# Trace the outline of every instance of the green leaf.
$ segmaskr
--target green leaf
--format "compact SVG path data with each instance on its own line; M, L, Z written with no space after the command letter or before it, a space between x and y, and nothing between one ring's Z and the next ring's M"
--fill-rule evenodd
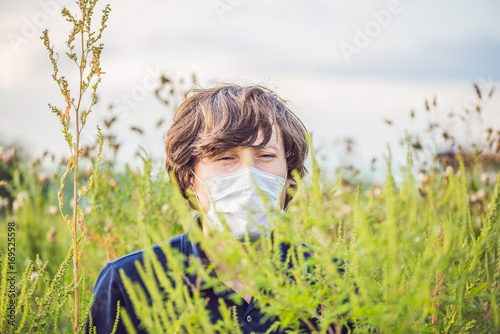
M478 286L471 288L468 292L471 297L474 297L482 291L489 283L490 282L486 282Z

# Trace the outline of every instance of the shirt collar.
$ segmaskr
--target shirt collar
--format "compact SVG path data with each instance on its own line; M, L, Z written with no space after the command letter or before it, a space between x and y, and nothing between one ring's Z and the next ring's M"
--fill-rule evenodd
M183 250L186 257L187 265L189 265L189 257L191 253L195 258L200 261L202 265L205 269L209 268L211 264L205 253L198 243L194 242L189 234L190 228L185 232L185 240L187 248ZM206 281L202 280L195 274L187 274L186 276L190 283L189 289L195 289L199 286L201 292L215 287L210 286ZM226 297L234 291L229 288L223 282L219 280L214 269L212 268L209 273L210 277L217 279L218 283L214 290L215 290L217 295L221 297ZM280 262L285 263L290 246L289 244L281 242L279 246L280 250ZM199 224L201 227L201 222L198 216L194 224ZM288 267L289 269L292 265L290 261ZM273 234L271 233L270 237L273 238Z
M232 292L232 290L219 280L215 271L212 267L209 272L209 277L216 279L218 283L216 287L210 285L204 280L198 277L198 275L190 273L186 275L190 283L189 286L190 289L197 289L198 286L201 291L205 291L213 288L216 294L220 297L225 297L229 296ZM190 260L188 255L192 254L196 260L200 261L200 262L205 269L210 268L211 264L205 253L198 243L192 240L188 229L185 234L186 234L187 252L183 253L188 257L186 260L188 266ZM199 218L197 218L196 223L200 224Z

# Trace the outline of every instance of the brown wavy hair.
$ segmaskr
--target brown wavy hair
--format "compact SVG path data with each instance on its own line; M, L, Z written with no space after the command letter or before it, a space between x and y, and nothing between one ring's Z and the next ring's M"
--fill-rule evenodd
M169 174L174 175L183 195L188 201L191 207L196 208L189 198L186 191L191 187L193 180L192 172L199 159L218 156L231 149L241 146L263 147L270 141L274 126L280 131L284 146L288 172L288 177L292 179L291 188L297 188L291 173L294 169L302 177L305 173L304 161L308 152L308 134L304 125L297 117L275 93L262 86L251 86L243 87L235 85L226 85L209 89L192 89L175 113L172 125L166 134L165 144L166 154L166 169ZM263 141L257 145L253 144L261 133ZM285 208L291 199L291 195L287 193L285 201Z

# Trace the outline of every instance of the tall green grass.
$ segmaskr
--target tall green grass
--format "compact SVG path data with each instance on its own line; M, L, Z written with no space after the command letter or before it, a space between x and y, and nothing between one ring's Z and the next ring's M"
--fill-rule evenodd
M106 263L124 254L162 242L189 229L192 237L208 253L217 254L216 259L234 270L227 275L239 275L263 312L280 317L272 328L283 327L297 333L301 322L312 330L324 334L332 323L339 329L346 324L354 324L354 333L500 333L500 247L499 240L500 176L479 173L484 152L477 145L474 152L464 152L465 165L456 153L453 163L440 165L430 155L425 175L416 180L412 156L426 157L413 138L409 139L407 165L401 183L397 183L388 157L385 183L380 186L344 181L340 172L333 180L324 178L313 155L308 180L297 179L298 188L286 214L275 216L273 237L263 240L261 253L253 245L232 243L226 234L204 236L195 222L196 217L163 170L156 170L152 160L144 150L138 157L143 163L141 168L120 170L111 159L97 168L102 147L102 136L98 140L89 172L79 168L84 153L77 143L83 126L77 127L74 139L71 132L69 110L73 109L83 125L89 112L80 113L81 95L92 86L90 108L95 104L97 85L90 86L91 79L101 82L99 58L103 45L96 45L105 26L105 18L97 35L90 34L90 21L96 1L81 1L84 17L80 20L63 10L63 16L74 25L70 37L87 36L94 47L83 48L81 59L69 53L81 71L78 81L80 89L77 100L70 98L67 79L57 76L57 61L46 32L43 37L55 71L55 78L65 98L66 111L51 108L59 117L72 154L49 179L39 161L28 162L13 158L10 151L1 151L0 168L8 177L0 185L8 194L1 200L0 329L1 333L55 333L82 332L96 277ZM200 333L224 332L238 333L239 325L233 312L221 300L222 321L211 325L199 285L187 284L183 267L184 258L163 243L162 248L168 259L168 268L161 268L149 251L141 269L148 292L124 278L136 310L151 333L177 332ZM5 246L12 221L16 227L15 269L9 267L9 255ZM188 273L195 273L210 285L218 285L206 269L193 257ZM283 242L291 246L284 262L280 260L280 246ZM489 156L494 158L498 152L490 149L497 139L488 133ZM15 273L15 293L10 293L11 273ZM9 303L15 304L13 325L10 317ZM131 322L124 311L120 316L126 324ZM318 319L318 329L314 328L311 318ZM86 78L82 73L90 68Z
M280 316L282 326L293 328L301 321L317 315L323 330L330 323L344 324L349 321L356 324L355 331L362 333L375 329L379 333L423 333L447 332L491 333L500 330L498 305L500 301L499 218L500 182L486 186L477 180L471 180L463 165L460 171L434 172L423 185L414 180L409 166L404 182L397 185L389 171L383 188L373 187L361 191L340 180L324 180L313 165L311 181L299 181L299 187L287 213L275 222L274 237L264 242L264 255L231 243L219 256L221 261L232 263L239 272L244 272L247 286L265 312ZM85 246L81 256L86 275L82 278L82 293L87 306L99 269L109 261L131 251L147 247L181 233L190 226L193 237L208 251L229 240L223 236L203 238L194 221L193 213L162 172L152 173L151 159L144 157L144 168L117 172L106 163L95 177L94 186L89 192L84 238ZM67 266L72 256L64 258L71 243L68 237L48 238L47 234L54 226L58 232L67 229L58 217L48 212L57 194L57 181L47 180L47 192L40 192L41 182L31 167L25 165L28 171L21 181L8 184L13 194L27 193L27 200L3 216L4 226L11 220L17 223L17 282L18 286L16 324L40 332L68 332L72 329L70 305L75 302L68 292L75 289ZM136 300L140 316L151 319L151 332L161 332L162 325L190 332L230 331L236 325L230 313L224 313L224 323L211 326L198 295L186 296L183 284L176 284L166 300L158 297L155 285L149 286L154 308L142 296ZM145 262L144 275L150 278L154 271L164 282L183 282L182 259L165 249L170 265L165 277L153 258ZM277 248L280 241L292 245L288 261L295 263L292 272L279 264ZM15 332L15 328L6 325L5 274L1 274L1 327L4 332ZM211 282L204 268L194 261L192 270ZM34 264L24 264L27 258L35 260L36 250L45 255ZM345 273L339 275L337 258L345 261ZM143 296L138 287L131 284L128 292ZM304 260L304 242L312 252L312 256ZM478 192L482 193L480 202L470 200ZM479 190L471 191L471 183L482 185ZM0 238L6 239L5 227ZM1 271L5 272L5 260Z

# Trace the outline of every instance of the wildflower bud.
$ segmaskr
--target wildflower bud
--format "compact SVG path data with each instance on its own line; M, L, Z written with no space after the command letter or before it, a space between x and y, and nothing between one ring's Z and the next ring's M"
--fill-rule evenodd
M38 175L38 179L41 184L45 184L47 182L48 178L46 174L45 173L41 173Z
M14 161L18 161L19 160L18 157L17 147L15 146L14 146L10 148L9 153L12 158Z
M482 228L483 227L483 223L481 218L479 216L476 220L476 225L478 228Z
M165 214L169 211L169 206L168 204L164 204L161 208L162 213Z
M4 155L2 155L2 161L7 165L9 165L12 161L12 157L10 155L6 154Z
M470 204L474 204L478 202L479 201L478 197L474 194L473 194L469 196L469 202Z
M486 198L486 191L483 189L482 189L478 191L477 194L477 198L481 200L485 200Z
M111 188L115 188L117 185L117 183L115 179L114 178L110 178L109 181L109 185Z
M26 191L22 191L17 194L16 199L19 203L20 206L24 206L23 205L26 200L28 200L29 195L28 194Z
M50 206L48 210L51 215L56 215L59 211L58 207L54 205Z
M85 229L84 228L84 220L82 215L81 214L78 218L78 223L81 230Z
M81 156L83 157L87 157L89 152L89 150L88 146L84 146L81 150Z
M47 240L50 242L54 242L55 240L55 238L57 230L55 227L51 227L47 234Z
M33 284L38 276L38 273L35 271L31 274L30 279L30 280Z
M341 210L344 214L348 215L352 213L352 207L346 204L344 204L343 206L342 204Z
M418 176L419 179L422 184L425 184L429 182L430 178L429 176L422 173L419 173Z
M485 173L484 172L481 176L481 180L484 186L487 187L489 184L489 179L487 174Z

